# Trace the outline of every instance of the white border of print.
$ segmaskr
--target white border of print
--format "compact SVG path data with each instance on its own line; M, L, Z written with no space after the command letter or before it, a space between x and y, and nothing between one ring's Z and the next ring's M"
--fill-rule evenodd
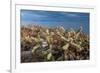
M96 49L95 46L95 33L94 26L95 28L94 21L94 16L95 18L94 14L95 16L94 12L94 8L80 7L82 6L77 7L73 7L61 6L63 7L59 6L53 6L33 5L32 5L16 4L15 6L15 10L13 14L12 12L12 16L16 18L12 19L12 33L11 37L12 35L11 53L11 71L14 72L18 72L16 73L30 71L34 72L36 71L51 70L71 68L75 68L78 67L76 68L83 67L94 66L95 64L95 52L96 54L95 49ZM84 13L86 12L90 13L90 60L83 60L79 61L81 60L75 61L68 61L52 62L41 62L25 63L20 63L20 24L21 26L20 21L20 11L21 9L34 10L40 10L53 11L57 11L72 12L80 12Z

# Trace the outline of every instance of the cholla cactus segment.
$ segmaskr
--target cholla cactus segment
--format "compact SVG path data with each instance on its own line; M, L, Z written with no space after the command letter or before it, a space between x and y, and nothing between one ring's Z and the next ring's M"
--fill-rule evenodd
M83 48L79 45L72 42L71 41L71 45L75 47L77 49L75 50L81 51Z
M70 44L68 43L62 47L64 51L65 50L68 50Z
M40 46L41 45L37 45L33 47L32 52L34 55L35 50L39 48Z
M50 60L52 56L52 53L49 53L47 56L47 60Z

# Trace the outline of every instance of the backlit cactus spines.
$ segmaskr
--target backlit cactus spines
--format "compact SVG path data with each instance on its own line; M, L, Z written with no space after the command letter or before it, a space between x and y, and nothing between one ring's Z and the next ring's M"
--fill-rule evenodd
M67 60L65 61L74 60L85 60L89 59L89 51L90 53L89 47L90 49L89 44L89 35L86 34L82 32L83 27L81 25L80 28L78 30L74 30L72 27L69 31L62 26L56 28L52 28L44 27L36 25L31 25L33 26L24 26L26 27L22 26L21 29L21 54L22 52L21 58L21 62L36 62L53 61L63 61Z

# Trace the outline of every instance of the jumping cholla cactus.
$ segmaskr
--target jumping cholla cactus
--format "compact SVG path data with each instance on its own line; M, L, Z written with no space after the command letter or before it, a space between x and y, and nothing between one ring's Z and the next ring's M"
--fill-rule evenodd
M80 26L80 29L76 31L75 30L71 28L71 31L66 31L62 26L55 28L51 28L53 29L49 28L40 26L35 26L37 25L30 27L22 27L21 30L21 42L22 40L21 44L22 44L21 48L23 48L30 47L27 49L31 49L28 51L31 51L33 55L32 57L36 59L37 60L31 60L34 61L52 61L67 60L74 60L85 59L89 59L89 36L83 33L82 30L82 26ZM29 45L25 43L28 42L29 42ZM30 46L31 44L31 48Z

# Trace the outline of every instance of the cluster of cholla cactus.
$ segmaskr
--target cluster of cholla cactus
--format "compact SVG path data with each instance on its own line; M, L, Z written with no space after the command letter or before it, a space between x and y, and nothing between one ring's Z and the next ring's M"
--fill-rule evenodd
M77 30L73 30L72 27L69 31L64 29L62 26L54 28L45 27L37 25L33 25L31 26L22 26L21 29L21 61L22 63L31 62L37 62L54 61L63 61L80 60L88 60L89 58L89 35L86 35L86 34L82 32L82 27L81 27Z

